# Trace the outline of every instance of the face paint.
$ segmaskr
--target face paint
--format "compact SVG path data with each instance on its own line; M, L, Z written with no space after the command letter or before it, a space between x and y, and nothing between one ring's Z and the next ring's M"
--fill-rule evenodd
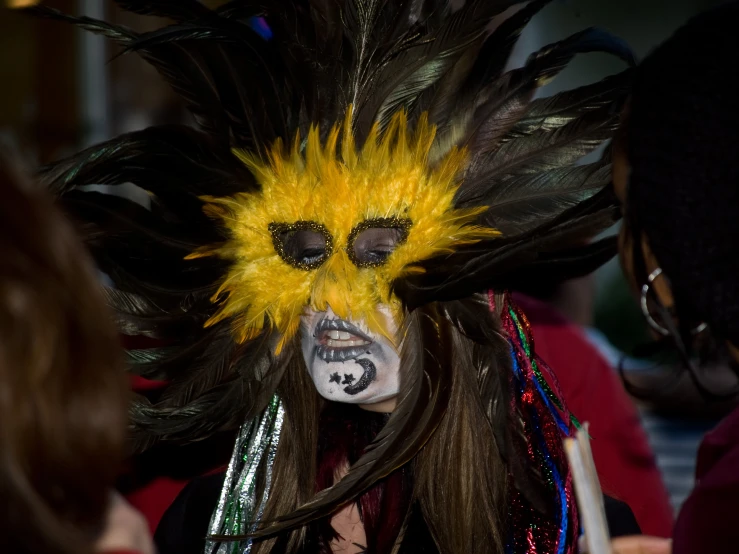
M359 404L374 404L397 396L399 389L399 355L390 341L383 336L369 331L364 323L339 318L330 308L322 313L308 309L301 322L301 338L302 350L306 366L319 394L327 399L339 402ZM395 334L396 328L388 308L380 306L380 310L387 318L387 327Z

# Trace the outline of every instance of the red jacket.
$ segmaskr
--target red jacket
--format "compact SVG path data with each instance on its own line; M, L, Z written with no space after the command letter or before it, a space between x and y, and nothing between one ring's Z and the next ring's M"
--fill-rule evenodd
M516 300L529 317L534 333L536 350L557 374L567 406L580 420L589 422L593 453L604 492L610 496L623 501L631 507L643 532L647 534L666 537L671 536L673 520L667 494L636 410L613 370L587 339L579 328L569 323L553 309L542 303L517 295ZM146 516L153 531L166 510L189 480L162 476L128 495L126 499ZM136 380L134 387L148 386L145 381Z

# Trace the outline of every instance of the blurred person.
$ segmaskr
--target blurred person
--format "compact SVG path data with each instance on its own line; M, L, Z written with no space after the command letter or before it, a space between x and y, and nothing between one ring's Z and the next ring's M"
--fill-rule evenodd
M695 387L708 399L724 399L737 393L737 379L711 379L712 360L725 358L735 372L739 361L739 286L737 259L739 235L739 163L735 154L739 139L739 110L735 95L739 82L739 36L734 29L739 18L739 2L730 2L691 20L645 60L638 69L632 95L614 151L614 187L623 205L625 221L619 241L623 266L640 298L642 310L655 335L675 346ZM672 550L675 554L735 552L739 541L739 411L734 409L715 429L706 435L699 449L695 487L681 509L675 528ZM672 383L662 382L663 389Z
M3 150L0 154L0 334L0 494L3 500L0 510L0 551L13 553L76 554L95 552L154 553L143 518L112 491L123 458L128 395L116 330L98 288L94 267L72 227L56 209L51 198L37 190L18 173Z

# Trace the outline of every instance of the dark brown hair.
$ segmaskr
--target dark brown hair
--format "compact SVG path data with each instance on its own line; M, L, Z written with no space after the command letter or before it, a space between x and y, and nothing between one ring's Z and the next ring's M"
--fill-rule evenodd
M126 430L127 391L116 331L100 293L93 265L71 226L53 204L52 200L23 179L9 162L9 157L0 151L0 385L0 551L18 553L77 554L91 551L94 540L103 527L109 499L109 492L120 469Z
M739 83L739 38L733 24L739 16L739 2L731 2L696 16L646 58L635 73L629 118L626 124L627 140L625 144L630 170L626 212L633 232L643 233L648 239L650 248L670 282L681 335L691 343L690 330L703 322L707 323L715 337L739 344L739 286L736 241L739 236L739 165L736 161L735 146L739 140L739 113L736 108L736 88ZM645 284L647 275L638 275Z
M397 432L397 447L388 449L389 458L375 474L386 475L401 464L396 450L409 446L414 434L426 434L427 438L412 451L410 463L413 485L411 501L416 503L439 551L443 553L474 551L489 554L502 553L506 520L507 472L493 432L493 422L506 417L489 411L504 402L496 401L500 392L499 377L510 371L507 343L501 334L498 315L491 313L484 297L475 296L463 301L439 304L419 309L424 315L409 318L409 327L401 352L401 401L385 427L391 428L396 420L409 418L403 407L404 390L420 386L417 375L430 376L427 362L423 364L407 352L429 352L449 372L435 376L435 386L445 389L438 416L433 423L410 418L418 423L411 432ZM278 389L285 406L285 422L273 470L273 490L280 492L269 496L262 524L278 521L313 499L315 489L317 424L323 403L309 378L297 343L293 340L273 371L283 377ZM306 527L280 525L281 533L289 529L289 535L276 542L274 527L266 540L257 540L252 548L255 553L282 552L301 552L307 537ZM419 395L415 402L425 406L431 396ZM400 536L396 545L402 553L407 546ZM352 478L345 478L333 488L340 488ZM338 505L327 511L333 513Z
M628 159L629 174L624 211L624 245L631 244L630 260L634 279L639 286L647 284L649 275L642 240L647 239L649 248L668 282L675 305L665 306L653 295L650 300L650 310L666 329L666 335L650 350L654 352L676 350L694 386L706 399L714 401L739 396L739 386L710 382L711 366L724 365L723 340L739 344L739 281L737 277L736 239L739 235L739 166L736 162L735 146L739 138L739 113L736 109L736 87L739 82L737 59L739 40L733 25L739 15L739 2L730 2L695 16L646 58L635 71L629 109L615 143L616 150ZM652 391L626 383L632 395L655 398L655 392L673 391L682 373L679 367ZM693 333L703 324L708 325L705 333Z
M414 495L418 500L428 527L441 553L472 552L490 554L503 552L507 511L507 472L493 432L494 420L503 416L486 412L495 402L497 384L488 383L507 371L508 345L502 337L483 345L462 333L471 326L487 326L491 337L499 327L499 322L488 314L484 303L481 310L469 311L466 315L477 314L480 319L449 323L450 340L446 347L453 350L453 367L449 405L435 432L417 456L414 472ZM463 302L452 303L458 306L479 303L475 297Z

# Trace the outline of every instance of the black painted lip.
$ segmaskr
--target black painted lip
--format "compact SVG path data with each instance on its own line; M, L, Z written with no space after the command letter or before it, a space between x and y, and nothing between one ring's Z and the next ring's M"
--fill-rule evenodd
M324 362L342 362L353 360L367 352L367 348L374 342L369 336L354 325L343 319L334 319L324 318L317 323L314 335L317 339L319 334L325 331L335 330L348 332L370 343L361 346L331 347L318 343L316 349L316 353Z
M319 358L326 362L343 362L355 359L362 355L367 354L367 347L370 345L347 347L328 347L324 345L319 345L316 349L316 353Z
M348 332L361 338L366 341L372 343L375 341L354 325L343 319L330 319L325 317L317 323L315 330L315 336L324 331L335 330Z

